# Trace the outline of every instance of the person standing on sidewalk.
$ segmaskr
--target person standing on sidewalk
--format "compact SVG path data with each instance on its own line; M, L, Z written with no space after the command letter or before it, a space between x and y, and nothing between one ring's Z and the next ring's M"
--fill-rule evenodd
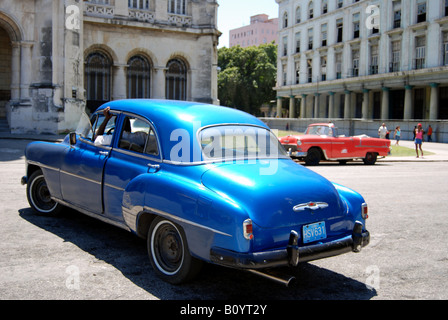
M384 139L386 139L386 136L388 131L386 126L385 123L381 123L383 124L379 127L378 132L379 138Z
M419 154L418 149L420 149L422 158L423 158L423 152L422 148L423 138L424 132L422 128L422 126L419 122L415 135L415 142L417 158L419 158Z
M433 130L431 126L432 125L429 125L427 133L428 142L432 142L432 136Z

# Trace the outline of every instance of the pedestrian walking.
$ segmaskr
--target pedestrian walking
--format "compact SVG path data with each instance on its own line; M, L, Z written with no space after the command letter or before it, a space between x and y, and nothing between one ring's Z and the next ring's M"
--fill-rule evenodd
M430 124L427 131L427 134L428 142L432 142L432 136L433 130Z
M423 152L422 147L424 131L422 128L422 125L419 123L416 130L415 135L415 143L417 158L419 158L419 154L418 149L420 149L422 159L423 157Z
M394 139L396 139L396 141L395 145L399 145L399 142L401 138L401 131L400 126L397 126L394 132Z

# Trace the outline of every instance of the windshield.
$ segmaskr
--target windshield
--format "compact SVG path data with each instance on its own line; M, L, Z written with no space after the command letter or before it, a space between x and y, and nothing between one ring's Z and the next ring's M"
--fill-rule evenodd
M269 158L274 159L288 157L283 147L279 142L278 138L272 133L264 128L251 126L226 125L224 126L218 126L208 127L200 131L199 138L201 144L204 160L222 160L257 159L264 159Z
M76 131L76 133L85 138L87 138L91 139L93 134L93 131L90 119L89 118L86 113L82 112Z
M319 126L312 126L308 127L306 132L305 133L305 134L312 135L320 135L333 136L332 128L331 128L327 126L321 126L317 125Z

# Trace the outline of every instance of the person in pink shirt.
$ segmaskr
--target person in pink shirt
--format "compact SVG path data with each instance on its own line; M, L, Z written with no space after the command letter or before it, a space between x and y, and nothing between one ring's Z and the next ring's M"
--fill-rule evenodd
M423 153L422 146L424 132L422 128L422 125L419 123L417 128L415 138L415 142L417 158L419 158L419 154L418 149L420 149L421 153L422 158L423 157Z

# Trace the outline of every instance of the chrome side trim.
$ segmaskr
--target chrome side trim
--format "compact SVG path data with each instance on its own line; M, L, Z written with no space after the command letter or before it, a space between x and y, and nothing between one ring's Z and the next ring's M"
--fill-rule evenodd
M234 237L231 235L226 233L206 226L187 220L168 213L162 211L157 209L145 206L144 208L146 211L153 212L159 215L179 222L184 223L210 231L214 233L220 234L229 237Z
M122 223L119 222L106 217L96 213L91 212L87 210L76 206L71 204L71 203L65 201L54 197L52 197L53 200L65 206L73 209L79 212L88 216L99 220L115 226L125 230L131 232L131 229L127 226Z

